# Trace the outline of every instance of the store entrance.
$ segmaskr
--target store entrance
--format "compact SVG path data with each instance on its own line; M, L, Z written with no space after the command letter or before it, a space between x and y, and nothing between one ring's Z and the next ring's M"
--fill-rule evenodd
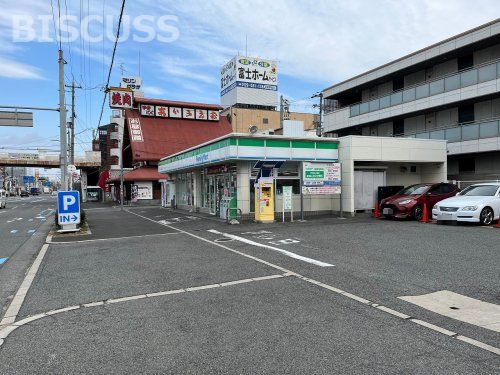
M229 174L217 175L211 175L207 176L206 181L206 208L208 208L209 213L213 215L220 215L220 205L221 201L224 196L230 196L236 193L236 176L228 173Z
M208 187L207 185L208 192L207 196L209 212L210 214L215 215L217 214L217 206L216 201L217 185L216 176L209 176L208 179Z

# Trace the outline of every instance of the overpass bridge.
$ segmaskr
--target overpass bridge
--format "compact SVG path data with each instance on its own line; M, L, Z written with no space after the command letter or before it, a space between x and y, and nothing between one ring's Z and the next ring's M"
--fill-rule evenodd
M39 168L59 168L60 166L59 153L54 154L40 153L26 153L10 152L8 153L0 153L0 166L32 167ZM84 156L75 156L75 166L79 169L83 170L88 169L99 168L101 164L100 152L90 151L86 151Z

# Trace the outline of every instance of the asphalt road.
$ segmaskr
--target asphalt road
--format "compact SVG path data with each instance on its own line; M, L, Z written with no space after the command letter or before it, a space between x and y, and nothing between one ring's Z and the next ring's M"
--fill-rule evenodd
M500 229L473 226L451 227L360 218L342 220L331 218L298 223L250 224L231 226L210 218L156 208L136 208L123 212L115 208L94 208L86 212L92 234L53 239L18 315L19 327L8 336L0 348L0 373L91 373L296 374L369 373L394 374L494 374L500 371L500 356L484 348L500 348L500 333L438 313L397 298L447 290L491 304L499 304L498 242ZM464 342L461 337L477 340L483 348ZM387 307L406 317L402 318L388 312ZM69 306L68 311L54 311Z
M25 197L7 197L7 208L0 210L0 310L3 314L10 300L24 278L25 272L42 246L52 223L52 214L55 203L55 197L44 195Z

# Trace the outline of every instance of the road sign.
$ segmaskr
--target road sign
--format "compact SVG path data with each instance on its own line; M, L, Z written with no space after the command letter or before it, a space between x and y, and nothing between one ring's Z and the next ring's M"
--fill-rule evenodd
M292 197L292 186L282 186L283 214L283 223L285 220L285 212L286 210L290 210L291 214L291 221L293 221Z
M35 183L35 177L33 176L23 176L23 182L24 184Z
M58 204L58 224L62 226L65 225L80 224L80 206L79 191L60 191L57 196Z
M14 126L29 127L33 127L33 112L0 111L0 126Z

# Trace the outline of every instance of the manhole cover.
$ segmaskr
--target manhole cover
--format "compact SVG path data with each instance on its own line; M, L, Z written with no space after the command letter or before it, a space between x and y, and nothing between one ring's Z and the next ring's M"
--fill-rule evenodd
M216 239L213 241L218 242L226 242L231 241L234 239L225 237L223 238Z

